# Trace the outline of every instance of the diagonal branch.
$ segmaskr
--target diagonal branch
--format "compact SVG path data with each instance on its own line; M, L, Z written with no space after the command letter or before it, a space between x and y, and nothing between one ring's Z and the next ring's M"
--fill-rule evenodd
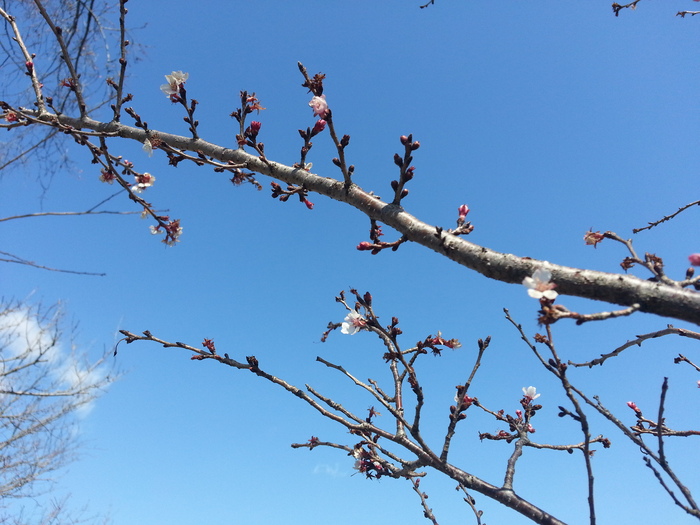
M220 161L246 165L247 169L291 184L302 185L308 190L351 205L371 218L382 222L402 233L405 237L489 278L508 283L520 283L537 269L542 268L550 272L560 294L577 296L627 306L639 304L641 311L700 324L700 294L668 284L644 280L634 276L567 267L516 255L497 252L437 229L404 211L402 207L387 203L354 184L348 187L343 182L271 161L243 151L226 148L206 141L157 131L159 138L172 147L204 154ZM107 133L143 143L148 136L144 130L115 122L105 123L86 117L80 119L25 110L25 114L47 125L56 125Z

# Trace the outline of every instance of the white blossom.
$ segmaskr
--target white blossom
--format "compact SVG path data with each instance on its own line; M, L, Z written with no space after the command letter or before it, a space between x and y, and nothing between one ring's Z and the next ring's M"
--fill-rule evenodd
M528 294L532 297L538 299L545 298L549 300L554 300L558 295L558 293L552 289L557 285L550 282L551 278L551 273L543 268L539 268L533 273L532 277L525 277L521 283L528 288Z
M354 311L349 312L342 323L341 330L343 334L353 335L366 325L366 322L359 313L353 310Z
M524 395L524 397L532 401L537 398L541 395L536 393L536 387L532 386L528 386L530 387L524 387L522 388Z
M143 148L142 149L147 153L149 157L152 157L153 153L153 148L150 140L146 139L143 144Z
M167 83L160 86L160 88L166 96L170 97L170 96L179 94L180 86L186 82L190 74L179 71L174 71L169 75L165 75Z

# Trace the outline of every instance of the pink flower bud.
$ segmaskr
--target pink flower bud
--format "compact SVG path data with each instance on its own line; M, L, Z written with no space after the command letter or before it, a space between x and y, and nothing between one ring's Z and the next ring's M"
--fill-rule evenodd
M458 208L459 217L460 219L464 219L468 213L469 211L469 207L466 204L462 205Z
M627 406L632 409L636 412L637 412L641 411L639 409L634 402L630 401L628 403L627 401Z
M693 253L695 254L691 254L688 258L691 265L696 266L700 266L700 253Z
M309 210L313 209L314 205L313 203L307 200L304 200L304 203Z
M257 121L252 121L250 125L250 128L252 133L257 135L259 132L261 128L261 122Z
M372 249L372 247L371 243L367 242L360 242L356 248L360 251L366 251Z
M316 123L312 131L313 134L317 134L321 132L325 129L326 125L326 121L322 119L319 119Z

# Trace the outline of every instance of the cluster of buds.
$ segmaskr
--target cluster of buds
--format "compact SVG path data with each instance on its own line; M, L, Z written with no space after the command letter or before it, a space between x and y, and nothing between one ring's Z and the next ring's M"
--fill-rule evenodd
M439 330L436 336L429 335L425 340L417 342L416 346L419 352L423 353L427 353L426 348L430 349L433 355L440 356L443 349L437 347L442 346L452 349L458 349L463 345L456 339L447 339L443 338L441 333Z
M313 209L314 205L312 202L307 199L308 194L308 190L302 186L288 185L286 191L276 182L271 182L272 192L271 196L274 198L278 198L281 202L285 202L293 195L298 195L301 202L309 209Z
M412 140L412 135L403 135L399 139L404 147L404 153L403 157L397 153L394 156L394 162L400 169L400 174L399 179L391 182L391 186L395 193L393 204L398 205L402 199L408 195L408 190L403 186L414 177L415 167L410 165L413 159L411 152L417 150L420 146L420 142Z
M455 405L450 406L450 419L457 420L461 420L466 418L466 414L464 412L475 403L479 403L477 398L466 395L467 387L466 385L457 385L456 388L457 392L454 398Z
M385 242L380 240L380 238L383 234L381 227L373 218L371 221L370 238L373 242L360 242L356 247L357 250L362 251L370 251L372 255L374 255L385 249L390 249L395 252L401 244L408 239L404 236L393 242Z

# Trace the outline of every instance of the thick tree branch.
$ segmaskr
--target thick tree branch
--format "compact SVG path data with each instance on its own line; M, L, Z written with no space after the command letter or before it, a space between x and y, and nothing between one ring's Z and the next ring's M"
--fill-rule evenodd
M202 140L157 131L158 138L173 148L200 153L219 161L246 165L247 169L292 184L302 186L311 191L351 205L371 218L382 222L402 233L405 237L489 278L509 283L521 283L524 278L532 275L537 268L544 268L550 272L560 294L577 296L627 306L638 304L640 311L700 324L700 294L668 284L644 280L634 276L567 267L516 255L497 252L445 232L419 220L405 211L402 207L386 203L354 184L348 187L342 182L268 160L263 160L240 149L230 149ZM78 129L86 129L130 139L143 143L148 136L144 130L115 122L105 123L86 117L82 119L46 114L24 110L25 115L30 115L46 124L67 126Z

